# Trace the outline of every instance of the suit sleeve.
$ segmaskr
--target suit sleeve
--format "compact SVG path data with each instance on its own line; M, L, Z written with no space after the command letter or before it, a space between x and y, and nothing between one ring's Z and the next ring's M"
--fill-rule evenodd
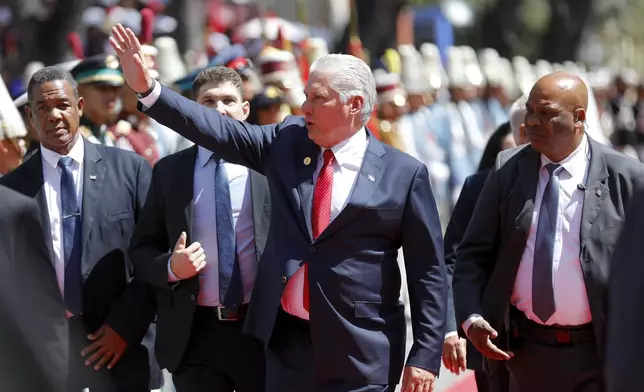
M135 277L130 260L126 257L126 266L128 274L128 283L120 299L113 307L105 322L115 330L130 346L139 344L156 315L156 303L153 288ZM136 172L136 195L134 215L138 222L146 195L149 187L152 169L148 162L140 157Z
M66 382L68 359L68 330L63 301L56 279L55 271L50 259L37 204L29 199L21 215L16 236L20 240L16 242L14 262L16 270L14 284L16 288L12 293L20 293L20 303L15 303L15 315L23 335L28 341L32 358L36 360L40 368L28 371L33 372L43 371L49 387L45 390L62 391ZM33 377L41 376L32 373Z
M160 98L149 108L145 108L141 103L140 108L144 110L147 115L195 143L212 151L226 161L245 166L260 173L264 174L264 168L269 155L271 144L278 134L278 125L256 126L221 115L215 110L199 104L178 94L165 86L162 86Z
M426 166L419 165L414 176L402 220L402 242L409 294L414 341L406 365L422 368L438 374L441 366L441 357L445 334L445 324L448 283L443 256L442 230L434 197L430 185L428 172Z
M461 326L472 314L482 315L481 297L485 289L494 266L496 250L498 246L498 235L500 222L498 210L499 192L499 172L492 170L489 175L481 192L470 222L467 226L463 239L459 246L455 262L454 276L452 282L457 326ZM463 330L459 328L459 333L463 334Z
M606 392L612 392L633 391L641 388L642 358L642 352L644 348L644 336L640 330L644 322L644 313L640 309L644 295L644 286L641 281L644 274L644 265L640 257L644 252L644 242L641 237L644 232L644 220L642 216L644 209L644 189L640 188L635 194L630 206L622 231L610 263L610 279L608 301L608 310L605 351L605 368Z
M151 184L130 244L129 255L134 266L136 277L146 283L162 289L168 289L168 276L167 265L171 252L172 245L168 237L164 215L165 208L162 202L164 191L161 186L163 175L164 161L156 165L153 171Z
M471 217L476 198L471 191L471 175L465 181L449 222L445 233L444 240L445 266L447 270L449 286L447 297L447 332L458 331L454 307L454 301L452 289L452 280L454 273L457 251L459 245L463 238Z

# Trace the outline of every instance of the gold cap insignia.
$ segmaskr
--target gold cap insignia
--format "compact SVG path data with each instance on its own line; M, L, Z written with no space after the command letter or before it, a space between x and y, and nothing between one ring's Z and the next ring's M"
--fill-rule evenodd
M269 99L274 99L280 96L281 95L279 90L276 87L272 86L268 86L266 89L265 93L266 97L271 98Z
M113 69L117 69L119 66L119 62L118 58L112 55L108 55L105 60L105 64L107 68Z

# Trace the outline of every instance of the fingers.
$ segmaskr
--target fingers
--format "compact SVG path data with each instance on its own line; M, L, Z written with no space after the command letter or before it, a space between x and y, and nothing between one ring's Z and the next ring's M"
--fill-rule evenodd
M120 49L120 51L124 52L128 50L129 46L128 47L127 43L124 38L125 32L120 24L115 25L117 26L112 27L112 37Z
M191 254L195 252L199 249L201 248L201 244L199 242L195 242L193 243L185 249L185 252L189 254Z
M96 341L82 350L81 353L82 356L86 356L86 355L95 351L101 347L102 347L102 341L98 340L100 341Z
M462 349L458 350L458 362L455 366L462 371L466 371L467 367L466 351L463 347Z
M119 46L117 42L113 37L109 37L109 43L110 45L116 53L119 56L124 53L124 50Z
M137 37L134 33L130 28L126 28L126 34L130 47L133 48L138 54L141 50L141 45Z
M189 260L194 263L196 261L203 256L205 252L203 248L199 247L198 249L191 254L189 256Z
M486 353L483 353L489 358L495 360L508 360L511 358L508 354L501 350L496 346L489 340L488 340L485 349L486 347Z
M107 349L104 347L100 347L100 349L98 350L91 356L85 361L85 366L89 366L107 353Z
M115 353L112 358L110 362L107 367L110 370L115 366L120 359L121 358L121 354L117 353Z
M493 339L497 337L498 335L497 331L492 328L487 322L482 323L482 327L487 333L489 337Z
M176 244L174 249L177 250L181 250L185 249L186 244L187 234L184 232L182 232Z
M94 370L99 370L104 366L111 360L114 355L113 353L109 352L105 352L105 353L96 364L94 367Z

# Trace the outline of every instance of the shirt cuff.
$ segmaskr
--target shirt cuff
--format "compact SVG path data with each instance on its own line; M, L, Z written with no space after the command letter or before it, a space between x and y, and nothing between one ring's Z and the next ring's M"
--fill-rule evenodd
M176 277L171 268L171 257L169 257L167 266L168 274L168 282L175 283L173 282L178 282L180 279Z
M479 315L477 314L473 314L462 324L462 328L466 335L468 335L468 331L471 325L476 321L481 319L483 318Z
M155 84L152 91L151 90L150 94L143 98L138 99L146 108L150 108L151 107L156 103L159 98L161 94L162 87L161 85L158 81L154 81Z
M458 336L458 332L456 331L450 331L452 332L448 332L445 336L445 340L446 340L451 337L456 336Z

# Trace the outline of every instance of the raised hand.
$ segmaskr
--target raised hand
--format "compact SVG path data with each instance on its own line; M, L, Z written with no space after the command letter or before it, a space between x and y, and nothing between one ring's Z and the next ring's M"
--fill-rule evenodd
M120 24L112 27L112 34L109 40L110 44L115 51L119 59L123 71L123 75L128 85L137 93L144 93L153 87L153 79L150 77L140 43L138 39L131 29L125 28Z

